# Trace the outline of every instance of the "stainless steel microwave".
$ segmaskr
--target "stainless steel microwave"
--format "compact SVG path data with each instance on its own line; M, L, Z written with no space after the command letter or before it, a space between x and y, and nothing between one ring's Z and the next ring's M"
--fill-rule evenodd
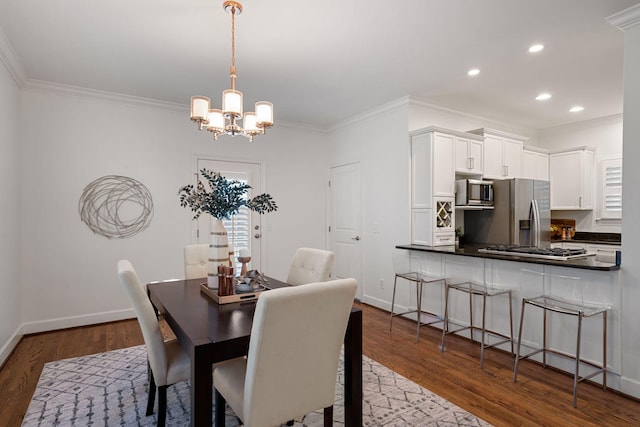
M473 179L456 180L456 206L493 206L494 202L494 197L493 182Z

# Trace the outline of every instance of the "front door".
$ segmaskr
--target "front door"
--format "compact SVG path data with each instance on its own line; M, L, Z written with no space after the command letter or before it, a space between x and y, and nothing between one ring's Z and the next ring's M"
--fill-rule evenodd
M238 263L236 258L240 249L248 248L252 257L248 268L264 271L262 251L262 232L261 215L251 211L243 207L238 214L228 220L223 220L227 231L230 250L234 252L234 263ZM262 167L260 163L255 163L228 161L223 161L201 158L197 158L197 172L198 178L206 182L199 172L204 168L220 173L226 178L248 183L252 188L246 195L250 198L263 192L262 187ZM209 243L209 234L213 222L210 215L201 215L197 222L196 239L198 243Z
M357 299L362 300L363 294L363 286L361 272L361 243L362 239L361 228L361 210L360 163L349 164L330 168L329 205L329 248L335 253L334 272L334 278L357 278L358 284Z

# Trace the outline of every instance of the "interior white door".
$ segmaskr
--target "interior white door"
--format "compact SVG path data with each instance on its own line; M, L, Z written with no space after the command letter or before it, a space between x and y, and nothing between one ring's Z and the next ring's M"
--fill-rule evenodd
M362 240L361 225L361 178L359 162L330 168L329 199L329 248L335 253L334 272L334 278L356 278L358 282L358 290L356 296L361 301L363 294L363 287L361 271L362 260L361 255L361 244Z
M251 255L251 261L248 269L256 269L260 271L264 271L263 245L261 215L244 208L230 220L223 220L228 234L229 245L236 258L240 249L248 248ZM262 165L258 163L224 161L202 158L198 158L196 162L197 175L206 185L206 180L199 174L203 168L221 173L225 178L246 182L252 187L247 195L250 198L263 192L262 187ZM200 243L209 243L209 234L213 221L210 215L201 215L196 224L195 240ZM241 267L235 258L236 269Z

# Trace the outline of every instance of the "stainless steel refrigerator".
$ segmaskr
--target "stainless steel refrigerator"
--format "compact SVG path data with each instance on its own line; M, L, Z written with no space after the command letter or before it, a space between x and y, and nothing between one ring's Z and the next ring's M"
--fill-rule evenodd
M465 211L464 230L466 240L472 242L550 248L550 185L548 181L516 178L504 180L494 180L494 210Z

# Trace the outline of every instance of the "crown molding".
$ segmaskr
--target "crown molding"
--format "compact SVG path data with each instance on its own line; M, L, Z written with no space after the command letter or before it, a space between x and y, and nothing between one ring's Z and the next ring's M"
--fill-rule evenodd
M99 99L110 102L163 110L177 112L189 112L189 107L184 104L162 101L146 98L118 93L87 88L64 84L30 79L23 86L23 90L33 92L54 93L60 95L91 99Z
M16 83L19 88L22 88L27 79L23 66L13 48L2 28L0 26L0 62L2 62Z
M640 25L640 4L635 5L605 18L606 21L623 31L626 31L632 28Z
M505 122L456 110L430 103L422 99L415 97L409 97L409 106L413 108L434 112L442 112L454 115L462 118L471 119L485 123L487 123L494 127L505 127L516 132L522 132L526 134L532 134L538 130L532 128ZM524 136L518 135L520 139Z
M374 116L376 116L382 113L387 113L409 105L410 96L406 96L404 97L384 104L376 108L356 115L329 127L327 131L330 132L338 129L347 126L366 120Z

